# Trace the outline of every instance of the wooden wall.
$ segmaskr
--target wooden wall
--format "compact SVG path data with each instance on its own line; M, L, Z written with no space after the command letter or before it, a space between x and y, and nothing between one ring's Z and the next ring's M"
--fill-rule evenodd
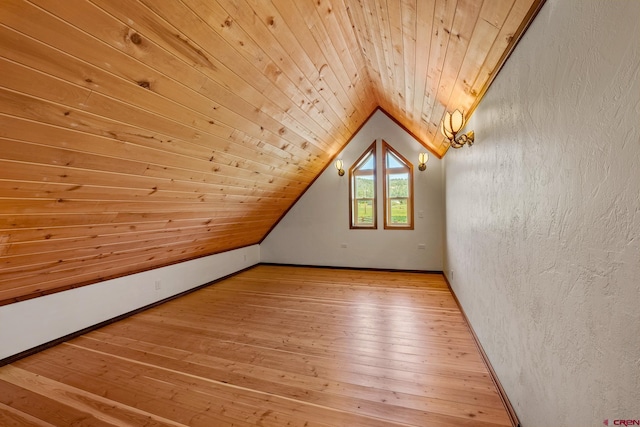
M448 102L459 103L452 108L467 108L496 69L500 59L531 16L532 0L505 0L486 3L409 0L402 1L192 0L2 0L0 8L0 304L252 244L259 242L378 105L384 107L439 157L447 148L433 132Z

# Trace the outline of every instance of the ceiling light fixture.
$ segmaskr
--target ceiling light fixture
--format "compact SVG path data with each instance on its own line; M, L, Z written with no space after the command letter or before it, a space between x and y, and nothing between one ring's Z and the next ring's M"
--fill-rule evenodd
M441 133L448 139L450 145L454 148L460 148L466 144L470 146L474 144L474 132L472 131L465 134L458 135L459 131L463 128L466 122L463 113L456 109L453 113L446 112L444 118L441 123L440 128Z
M346 173L345 172L343 168L343 163L342 159L337 159L335 163L335 166L338 172L339 177L340 176L342 176Z
M420 153L419 154L419 158L418 156L419 162L418 168L421 172L422 171L426 170L426 163L428 162L429 158L429 157L428 153L424 152Z

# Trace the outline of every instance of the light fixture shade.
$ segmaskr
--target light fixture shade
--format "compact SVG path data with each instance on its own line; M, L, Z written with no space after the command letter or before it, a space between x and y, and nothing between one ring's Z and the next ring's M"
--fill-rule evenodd
M463 114L457 108L450 116L450 126L449 130L453 133L457 133L461 130L465 123Z
M335 166L338 171L339 171L343 169L343 161L341 159L337 159L335 163Z
M443 121L444 130L450 133L452 132L451 125L451 113L447 111L446 110L445 115Z
M453 133L448 130L445 124L447 121L447 115L448 115L450 119L450 114L447 112L445 116L445 119L443 119L440 126L440 130L443 135L448 139L450 140L454 137Z
M428 153L424 152L420 152L418 157L419 161L418 167L419 171L423 171L426 170L426 163L429 159L429 157Z

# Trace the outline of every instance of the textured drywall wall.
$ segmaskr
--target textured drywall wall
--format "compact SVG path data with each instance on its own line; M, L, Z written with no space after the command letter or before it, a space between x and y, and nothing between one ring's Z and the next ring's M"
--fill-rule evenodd
M476 130L476 145L449 152L445 158L446 237L445 266L447 276L524 426L598 426L606 419L640 419L640 1L548 0L475 112L467 128Z
M354 137L338 156L344 160L344 170L348 170L373 141L377 139L378 181L378 230L349 230L349 187L348 172L341 178L333 166L326 169L261 244L261 261L268 262L314 265L425 270L442 270L443 226L443 193L441 160L431 156L426 171L418 171L417 163L418 153L426 151L421 145L381 111L377 111ZM414 230L384 230L383 221L381 142L382 138L414 165L414 187L415 219ZM418 249L422 243L425 249Z
M234 250L110 280L0 307L0 360L134 310L207 283L259 263L260 258L259 245Z

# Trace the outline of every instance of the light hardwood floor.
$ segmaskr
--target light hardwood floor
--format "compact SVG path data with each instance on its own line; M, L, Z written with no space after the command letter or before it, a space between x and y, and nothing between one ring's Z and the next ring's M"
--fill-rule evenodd
M260 265L223 281L0 368L0 426L310 426L388 427L395 426L510 426L509 418L462 316L441 275Z

